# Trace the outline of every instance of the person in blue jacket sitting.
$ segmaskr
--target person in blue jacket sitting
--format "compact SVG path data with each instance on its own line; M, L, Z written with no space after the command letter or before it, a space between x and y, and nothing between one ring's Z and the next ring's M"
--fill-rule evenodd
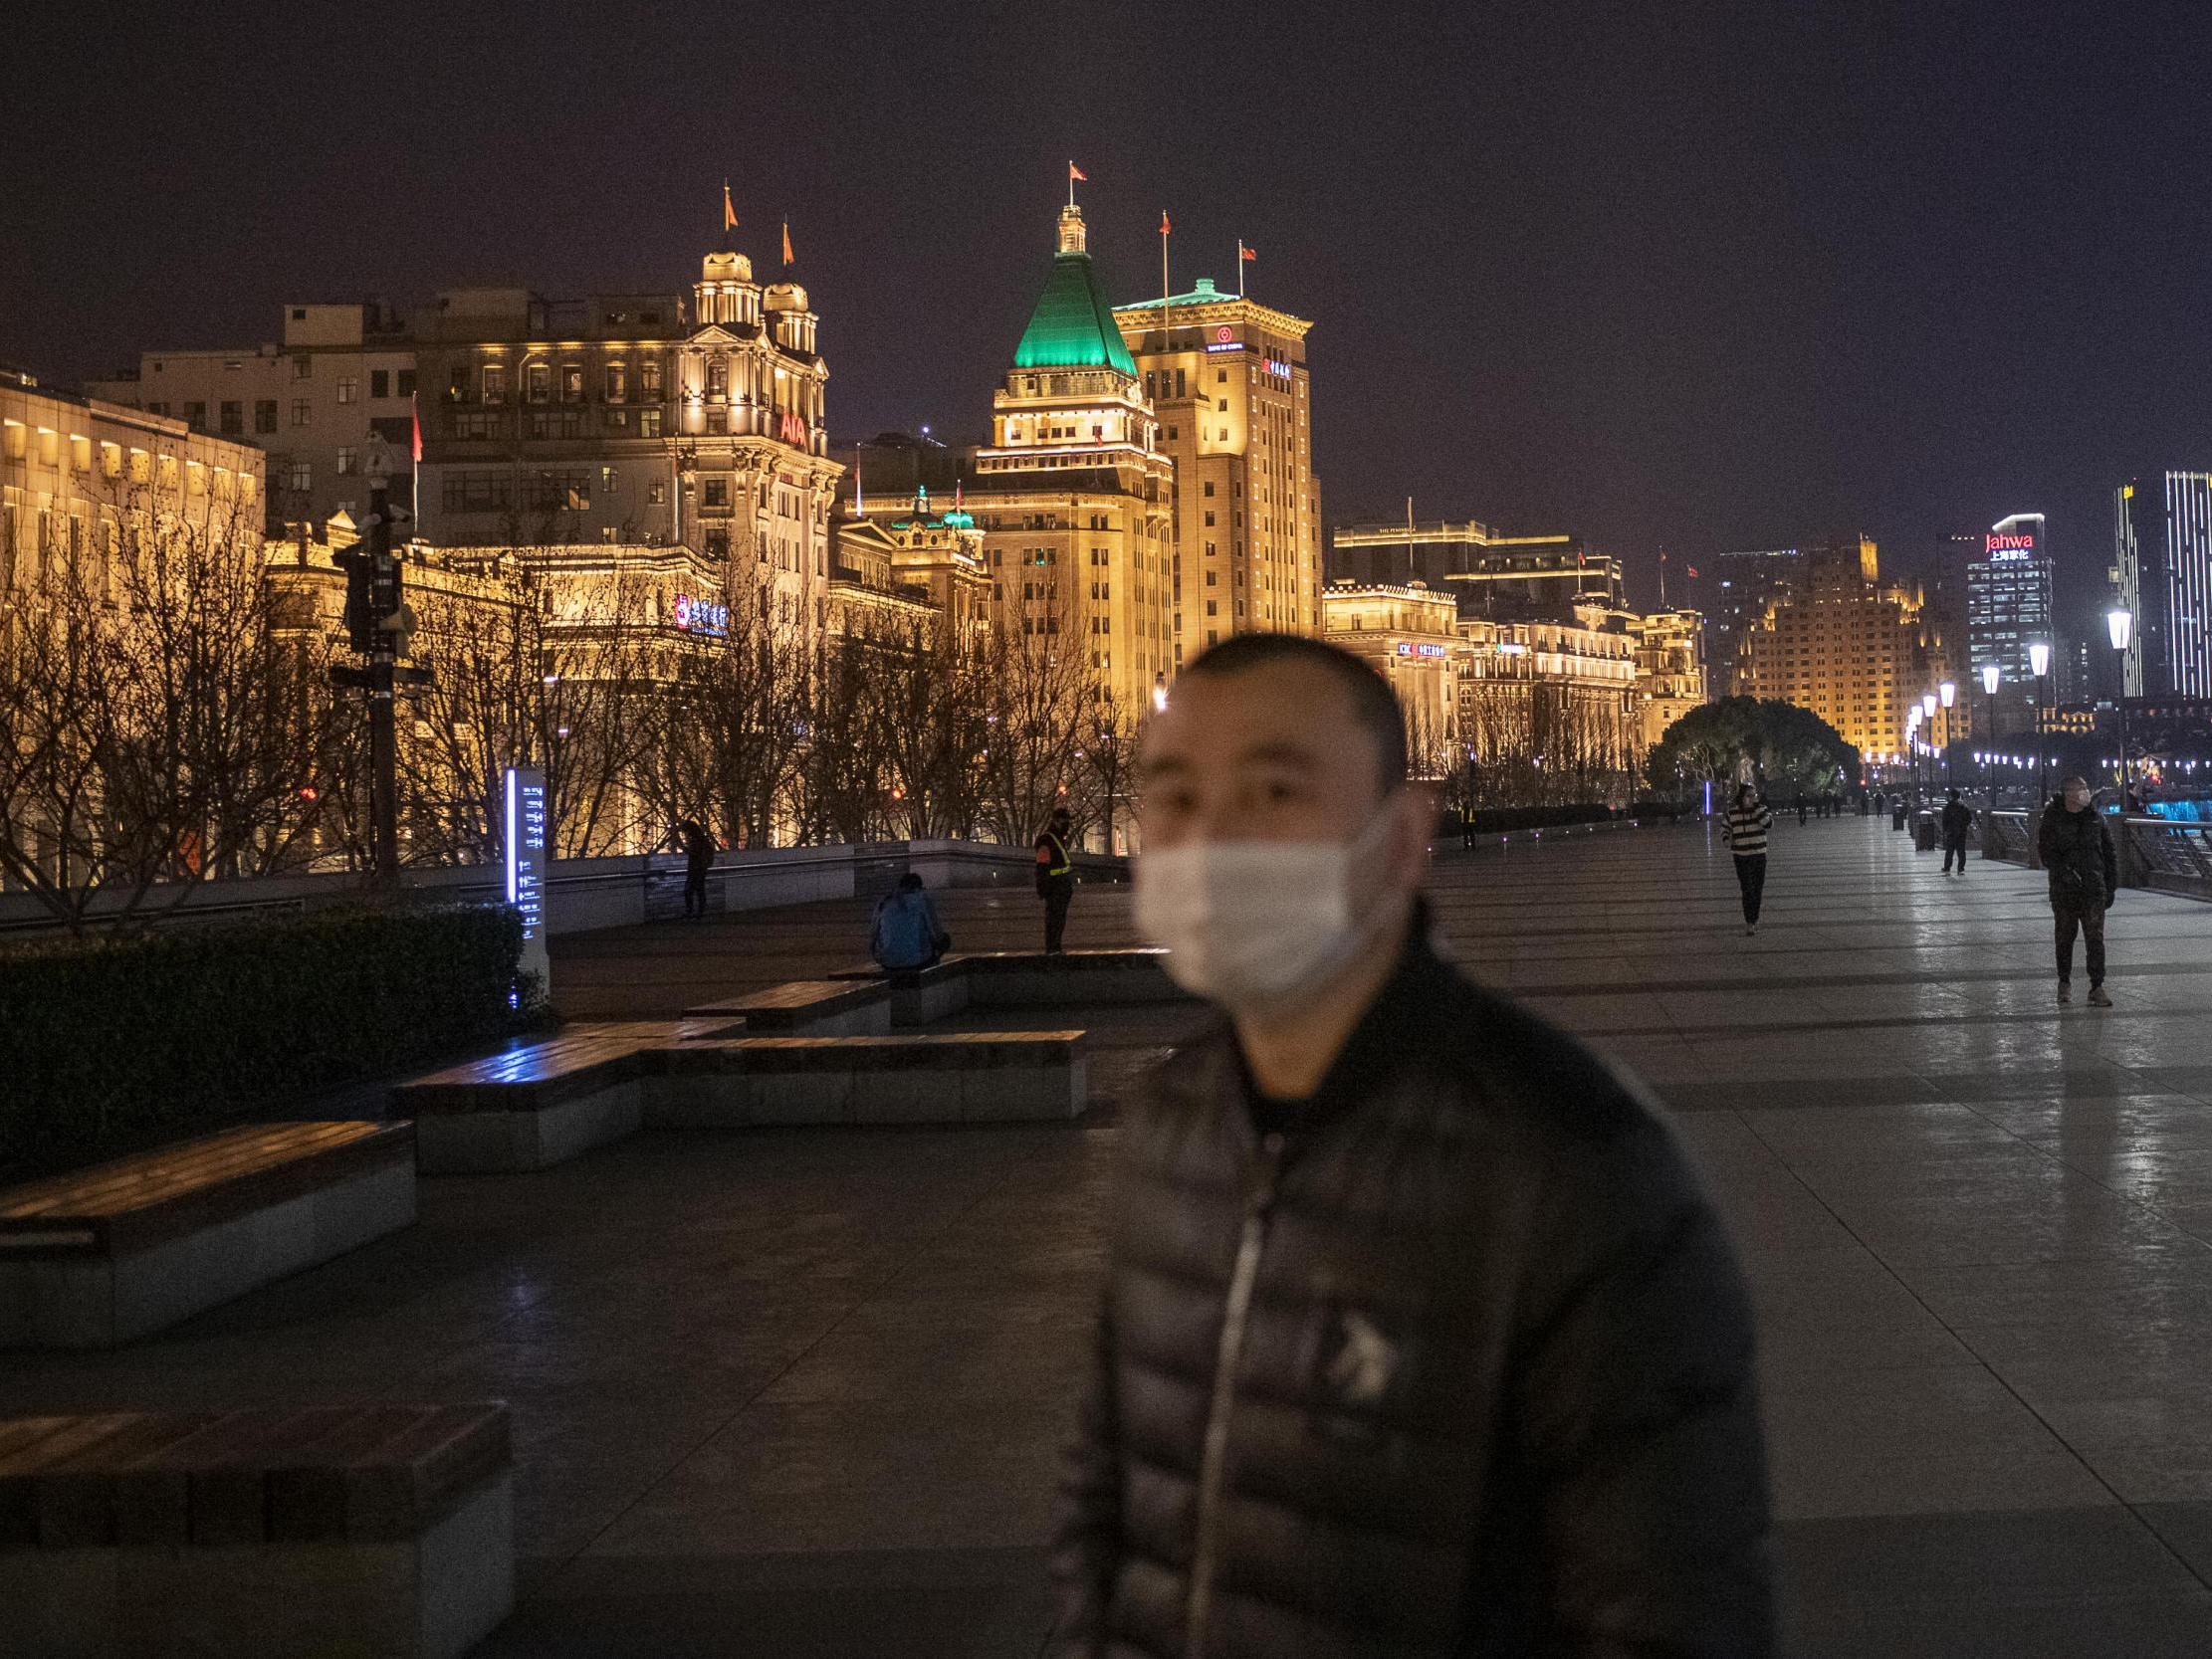
M896 888L879 902L872 921L870 949L873 960L888 973L911 971L935 965L952 943L919 875L911 872L902 876Z

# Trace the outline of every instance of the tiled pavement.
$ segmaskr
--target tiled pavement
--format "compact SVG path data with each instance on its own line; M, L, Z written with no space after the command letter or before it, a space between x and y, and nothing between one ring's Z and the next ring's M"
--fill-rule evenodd
M1699 828L1591 834L1439 861L1437 909L1462 960L1637 1069L1672 1107L1732 1220L1763 1306L1767 1390L1792 1655L2154 1659L2212 1651L2212 907L2127 893L2111 917L2113 1010L2053 1007L2041 877L1980 861L1952 880L1883 825L1858 818L1778 827L1761 934L1742 935L1727 861ZM648 1135L540 1175L426 1180L420 1226L112 1356L0 1359L0 1409L401 1396L506 1396L518 1407L527 1599L490 1654L1031 1655L1045 1621L1037 1547L1097 1263L1092 1225L1114 1115L1077 1128ZM555 941L555 982L571 1010L600 1016L671 1011L733 986L846 963L864 907L830 906ZM948 922L964 946L1029 942L1036 906L1017 891L950 895ZM1178 1032L1178 1016L1131 1008L1097 1016L1108 1096ZM1078 943L1127 940L1126 893L1092 887L1077 900Z

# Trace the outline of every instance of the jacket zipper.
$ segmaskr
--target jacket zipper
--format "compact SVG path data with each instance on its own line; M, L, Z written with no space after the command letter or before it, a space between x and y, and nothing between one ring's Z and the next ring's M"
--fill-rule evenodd
M1203 1659L1212 1609L1217 1548L1231 1412L1253 1290L1280 1166L1283 1143L1280 1134L1269 1134L1262 1140L1261 1156L1248 1190L1239 1245L1228 1289L1202 1451L1190 1592L1187 1613L1187 1659Z

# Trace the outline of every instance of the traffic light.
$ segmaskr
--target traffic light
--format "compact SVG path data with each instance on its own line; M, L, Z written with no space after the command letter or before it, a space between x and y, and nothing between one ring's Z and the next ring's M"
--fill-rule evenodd
M375 614L372 599L371 555L366 549L356 546L333 551L332 558L347 575L343 618L350 650L365 656L373 649Z

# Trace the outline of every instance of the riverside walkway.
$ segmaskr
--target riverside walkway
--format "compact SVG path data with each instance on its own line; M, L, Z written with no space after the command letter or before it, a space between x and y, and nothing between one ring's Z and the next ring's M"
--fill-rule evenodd
M1763 926L1744 936L1727 856L1703 826L1600 833L1438 856L1438 923L1462 962L1636 1070L1668 1105L1729 1216L1759 1297L1789 1654L1798 1658L2177 1659L2212 1649L2212 905L2127 891L2109 917L2112 1009L2056 1008L2042 876L1977 859L1956 879L1874 818L1777 824ZM1101 1107L1078 1126L644 1135L541 1174L424 1179L420 1225L117 1353L0 1358L0 1411L504 1396L516 1406L522 1604L486 1654L1035 1655L1048 1620L1039 1550L1100 1261L1095 1234L1119 1094L1190 1016L1129 1007L1073 1016L1099 1034ZM860 954L867 907L849 902L554 939L554 980L565 1009L583 1017L667 1013L729 988L847 964ZM1015 888L946 895L946 922L966 949L1034 943L1037 902ZM1072 943L1130 942L1126 889L1086 887L1075 902Z

